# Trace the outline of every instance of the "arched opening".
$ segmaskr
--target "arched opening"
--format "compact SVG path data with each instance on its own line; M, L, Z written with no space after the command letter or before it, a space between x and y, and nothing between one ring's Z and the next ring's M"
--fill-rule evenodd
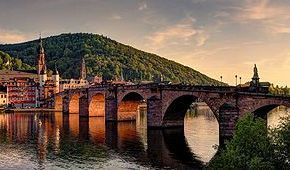
M55 99L55 106L54 107L56 111L62 111L63 107L62 103L63 101L62 96L56 96Z
M213 146L219 145L219 125L218 120L216 116L206 102L202 101L197 97L192 95L183 95L173 100L166 110L163 119L163 127L180 127L184 130L184 134L189 147L192 151L199 159L201 161L205 163L209 161L213 157L217 151Z
M118 121L130 121L134 120L135 121L140 107L146 107L146 104L143 97L139 94L135 92L131 92L124 96L122 100L118 105Z
M193 102L197 101L197 97L190 95L185 95L175 99L169 106L166 111L163 118L163 126L166 127L180 126L184 126L184 119L185 115Z
M262 118L267 121L266 122L268 127L275 127L281 123L281 118L285 117L290 115L290 108L287 107L282 105L276 104L272 104L270 105L266 105L261 107L257 109L253 112L255 116Z
M91 100L90 102L89 109L89 116L92 117L104 117L105 115L105 98L103 94L99 93L95 95L94 95Z
M79 101L80 95L78 94L73 94L70 99L69 106L69 113L70 113L74 114L79 113Z

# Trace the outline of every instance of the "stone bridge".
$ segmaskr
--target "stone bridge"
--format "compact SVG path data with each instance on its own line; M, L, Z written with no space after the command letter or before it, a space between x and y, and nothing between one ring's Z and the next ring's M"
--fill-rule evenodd
M235 124L239 117L250 111L258 116L266 118L268 112L278 106L282 105L290 107L290 96L276 96L268 94L243 92L236 87L228 86L209 86L173 85L153 84L137 85L104 85L92 86L88 88L71 90L67 90L54 96L54 98L49 100L49 106L65 113L75 113L85 117L94 116L104 116L106 121L120 121L135 120L140 106L147 106L147 126L150 128L159 128L182 127L184 124L184 117L191 104L196 101L202 101L206 103L212 111L216 118L219 124L219 129L220 139L225 139L232 136Z

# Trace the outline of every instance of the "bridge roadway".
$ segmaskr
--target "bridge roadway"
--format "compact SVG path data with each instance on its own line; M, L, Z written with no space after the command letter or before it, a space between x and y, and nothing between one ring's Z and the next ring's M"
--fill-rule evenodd
M47 106L56 110L66 113L77 113L81 116L87 117L92 116L104 116L106 121L122 121L135 120L140 105L147 104L147 126L150 128L159 128L182 127L184 124L184 117L190 105L196 101L202 101L206 103L212 111L216 118L219 124L219 129L220 139L226 139L232 136L237 119L248 112L254 113L255 115L266 118L268 112L278 106L282 105L290 107L290 96L274 95L261 93L245 92L234 86L203 86L176 84L177 85L168 85L152 83L153 84L127 85L104 85L92 86L88 88L69 90L57 94L52 98L47 100Z

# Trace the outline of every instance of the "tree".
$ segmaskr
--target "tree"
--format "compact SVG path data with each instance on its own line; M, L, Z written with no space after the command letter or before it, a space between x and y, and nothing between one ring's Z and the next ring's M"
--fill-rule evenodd
M280 124L277 127L270 129L270 135L269 135L273 144L274 144L276 150L278 158L279 159L283 162L284 166L285 169L290 167L290 116L286 116L286 117L281 118Z
M274 169L281 166L280 162L277 158L274 146L271 142L267 134L267 128L266 123L263 119L254 117L253 114L245 114L237 123L233 139L229 141L226 145L225 149L220 151L220 154L215 157L209 164L207 168L210 169Z

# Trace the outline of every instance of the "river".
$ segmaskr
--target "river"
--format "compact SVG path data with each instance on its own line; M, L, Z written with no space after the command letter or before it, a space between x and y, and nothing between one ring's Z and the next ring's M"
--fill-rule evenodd
M185 129L154 130L147 130L146 125L146 110L141 110L137 118L136 122L105 123L104 118L100 117L85 118L81 118L76 114L64 115L58 112L54 113L26 113L0 114L0 169L108 169L199 169L215 155L218 142L218 124L216 119L207 107L202 106L193 113L188 113L185 118ZM280 116L288 114L290 110L283 107L278 107L268 114L268 126L276 126Z

